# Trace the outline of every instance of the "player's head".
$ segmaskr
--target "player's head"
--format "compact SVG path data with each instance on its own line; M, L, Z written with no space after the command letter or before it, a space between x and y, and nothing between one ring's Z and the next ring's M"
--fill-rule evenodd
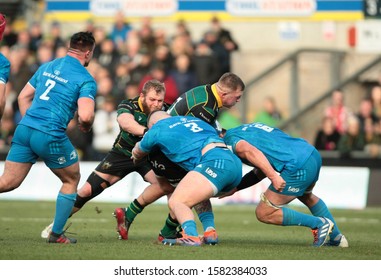
M158 111L153 111L149 116L147 122L147 127L150 128L159 121L163 119L171 117L167 112L160 110L156 110Z
M163 109L162 108L164 103L165 91L165 87L164 83L161 82L153 79L154 80L148 80L143 86L142 91L140 94L140 101L143 108L144 113L148 115L149 114L154 111Z
M72 36L70 40L69 51L69 52L73 52L82 57L84 61L84 67L88 66L89 63L93 56L93 51L95 47L95 40L93 34L90 32L79 32L72 35Z
M6 20L4 15L0 13L0 41L2 40L4 31L6 26Z
M239 77L235 74L229 72L222 75L216 84L217 90L220 97L222 101L224 107L229 108L233 107L240 99L242 95L245 88L245 85L241 78Z

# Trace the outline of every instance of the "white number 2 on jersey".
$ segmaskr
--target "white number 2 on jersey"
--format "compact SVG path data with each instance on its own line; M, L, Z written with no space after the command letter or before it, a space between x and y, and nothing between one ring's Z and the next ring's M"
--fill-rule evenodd
M40 99L44 100L48 100L51 98L48 95L50 91L56 84L56 82L54 80L48 79L45 84L46 88L47 87L43 94L39 97Z

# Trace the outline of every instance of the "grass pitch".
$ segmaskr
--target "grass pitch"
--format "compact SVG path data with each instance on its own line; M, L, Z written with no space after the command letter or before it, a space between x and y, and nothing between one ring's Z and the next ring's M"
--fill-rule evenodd
M285 227L263 224L256 220L254 211L256 205L237 205L215 206L214 211L220 242L217 246L187 247L176 246L170 247L156 243L156 239L159 231L163 225L168 213L166 205L154 204L146 208L135 220L130 230L128 241L118 240L115 228L117 224L111 214L115 208L128 205L105 203L90 202L79 212L69 219L72 224L68 231L76 234L66 234L78 239L78 243L73 245L53 244L48 244L40 236L41 230L52 221L55 209L55 203L43 201L22 201L0 200L0 260L7 260L381 260L381 208L370 208L363 210L352 210L334 209L332 212L341 230L346 236L349 242L349 248L335 248L329 247L315 248L311 246L313 239L310 229L303 227ZM198 222L198 232L202 233L201 227ZM303 207L297 209L307 213Z

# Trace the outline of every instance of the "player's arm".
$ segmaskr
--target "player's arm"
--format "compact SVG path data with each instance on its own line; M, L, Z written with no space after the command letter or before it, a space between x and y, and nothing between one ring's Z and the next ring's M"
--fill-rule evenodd
M95 115L95 101L91 98L84 97L78 99L78 125L81 131L86 132L90 131L94 121Z
M24 116L27 110L31 105L35 92L35 88L29 83L27 83L21 91L18 97L19 110L22 117L23 116Z
M242 159L249 161L252 165L258 168L269 178L273 185L278 191L282 191L286 184L283 178L275 171L266 157L261 151L254 146L243 140L240 140L235 147L236 154Z
M124 112L117 117L117 120L121 128L125 131L137 136L143 136L147 129L145 126L141 125L135 120L134 115L130 113Z
M142 139L142 140L136 143L131 153L133 153L132 154L131 158L136 162L142 159L146 156L153 150L157 143L158 137L158 136L156 132L158 131L153 128L148 131Z
M137 142L132 150L132 154L131 158L132 158L134 162L137 162L149 154L148 152L144 152L140 147L140 142L141 141Z
M5 90L6 92L6 84L0 82L0 119L2 118L4 111L5 107L6 95Z

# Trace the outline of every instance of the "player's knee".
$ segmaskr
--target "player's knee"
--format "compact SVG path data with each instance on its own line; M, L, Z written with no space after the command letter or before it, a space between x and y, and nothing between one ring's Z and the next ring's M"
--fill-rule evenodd
M168 208L171 209L169 210L173 212L173 208L174 209L177 202L171 197L168 199Z
M265 214L264 210L263 212L263 207L261 207L260 203L259 203L255 210L256 216L258 220L259 221L265 223L266 223Z
M89 177L87 180L87 183L90 187L90 194L88 188L84 187L85 189L80 190L77 196L76 201L74 206L78 208L80 208L88 201L102 193L104 189L110 186L110 183L93 172Z

